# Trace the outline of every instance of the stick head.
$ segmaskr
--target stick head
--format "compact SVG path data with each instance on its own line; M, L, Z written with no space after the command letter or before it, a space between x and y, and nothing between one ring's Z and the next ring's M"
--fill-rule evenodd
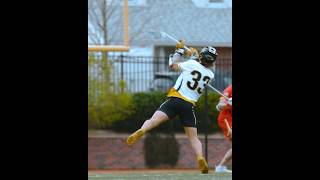
M167 37L167 33L166 33L162 31L160 31L160 34L162 38L166 38Z
M151 31L149 32L153 38L161 39L162 38L168 38L177 43L179 43L179 41L165 32L161 31ZM186 46L183 47L188 51L192 51Z
M162 33L160 33L156 31L152 31L148 32L148 33L152 39L159 39L163 38L161 34Z
M167 38L167 33L166 33L162 31L152 31L154 30L148 32L152 38L153 39L162 39Z

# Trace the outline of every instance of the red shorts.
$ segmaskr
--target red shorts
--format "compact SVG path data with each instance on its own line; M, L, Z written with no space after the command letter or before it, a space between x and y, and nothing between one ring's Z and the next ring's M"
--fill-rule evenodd
M220 128L223 132L225 137L229 140L231 140L231 139L228 135L228 129L226 124L224 120L225 119L227 119L227 121L230 127L232 128L232 113L226 112L220 112L219 116L218 117L218 124Z

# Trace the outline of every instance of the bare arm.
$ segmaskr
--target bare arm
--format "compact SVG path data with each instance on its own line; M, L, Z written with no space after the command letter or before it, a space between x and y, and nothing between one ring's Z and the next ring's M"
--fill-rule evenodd
M171 65L170 68L175 71L177 72L180 71L180 66L179 68L178 64L175 63Z

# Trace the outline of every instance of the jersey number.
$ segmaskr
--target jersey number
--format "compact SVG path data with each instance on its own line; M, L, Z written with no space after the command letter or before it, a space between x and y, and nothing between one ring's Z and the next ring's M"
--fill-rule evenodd
M188 88L192 90L196 90L197 88L197 92L200 94L202 93L202 89L199 87L198 87L200 79L201 81L202 74L198 71L195 70L190 73L194 76L193 77L192 80L194 81L192 86L192 82L188 81L187 84ZM203 81L207 84L210 80L210 77L206 76L204 76L202 80Z

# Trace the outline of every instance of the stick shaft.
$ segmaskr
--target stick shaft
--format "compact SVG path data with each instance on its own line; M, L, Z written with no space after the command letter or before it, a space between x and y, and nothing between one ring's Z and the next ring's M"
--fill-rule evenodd
M228 129L229 132L231 129L231 128L227 120L228 119L224 119L224 121Z
M228 100L229 100L229 98L218 90L209 84L205 85L209 87L212 89L222 96Z
M169 38L177 43L181 43L179 41L165 32L160 32ZM185 46L183 47L189 51L191 51L188 47L184 45Z

